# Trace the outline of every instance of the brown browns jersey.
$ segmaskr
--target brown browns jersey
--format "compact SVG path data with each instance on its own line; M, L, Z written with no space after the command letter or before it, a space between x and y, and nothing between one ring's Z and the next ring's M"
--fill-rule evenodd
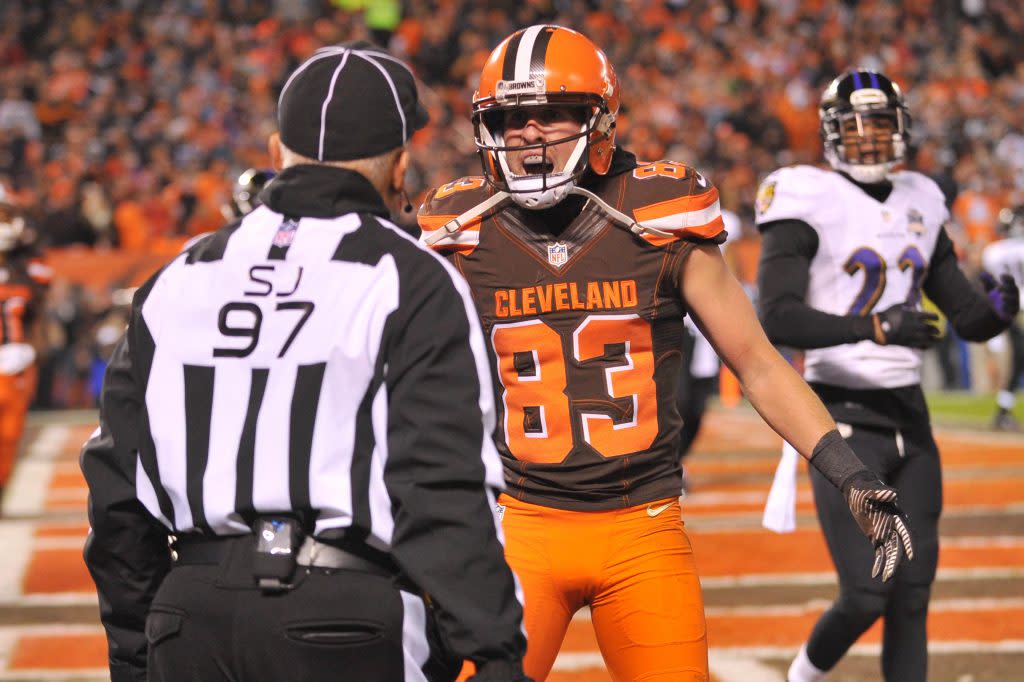
M52 278L52 270L33 254L23 249L6 253L0 263L0 344L15 343L31 343L30 328L37 316L47 286Z
M637 163L630 154L619 152L612 173L587 187L611 206L645 224L672 232L672 236L639 236L614 223L590 200L556 237L542 221L546 213L526 210L508 201L433 247L450 259L469 282L489 346L498 404L497 442L504 461L509 494L533 503L564 509L604 509L630 506L678 495L681 485L677 442L681 422L675 405L686 302L679 287L686 257L694 242L724 239L717 190L695 170L673 162ZM426 239L443 225L494 194L481 177L460 178L430 193L418 217Z

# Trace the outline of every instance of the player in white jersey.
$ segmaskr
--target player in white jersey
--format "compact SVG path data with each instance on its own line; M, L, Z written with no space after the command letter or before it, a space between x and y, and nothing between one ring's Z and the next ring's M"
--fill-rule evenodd
M815 471L811 474L819 520L839 575L840 596L818 622L789 671L789 682L819 681L880 616L885 620L881 665L886 681L915 682L926 680L927 654L925 620L938 557L938 521L941 508L941 468L920 383L921 354L936 338L935 315L920 311L922 292L938 305L964 339L981 342L1005 330L1019 308L1017 287L1006 277L988 298L972 288L958 266L950 239L943 227L949 216L942 193L933 181L920 173L894 170L906 153L911 121L898 85L874 71L854 70L837 76L823 95L819 110L826 157L833 170L804 166L782 168L766 178L758 193L757 222L764 238L758 278L762 321L773 342L806 350L806 378L825 403L850 445L881 478L898 490L902 507L915 523L916 560L900 566L891 584L872 583L866 570L871 548L841 513L846 503Z
M996 275L1008 275L1013 277L1018 287L1024 286L1024 205L1015 209L1005 208L1000 215L1000 231L1005 235L1003 239L987 245L983 251L982 260L985 270ZM1024 375L1024 332L1019 321L1009 326L1008 333L1011 350L1011 365L1009 375L1003 389L997 394L997 413L994 420L994 427L998 430L1020 430L1020 424L1011 414L1016 402L1015 393Z

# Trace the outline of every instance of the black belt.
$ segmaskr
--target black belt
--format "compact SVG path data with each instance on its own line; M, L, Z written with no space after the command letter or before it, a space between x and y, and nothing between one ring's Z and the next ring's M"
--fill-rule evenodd
M301 566L353 570L394 578L397 572L386 555L376 558L368 558L347 550L306 537L296 552L296 563ZM239 544L245 545L255 553L255 538L249 535L225 537L178 537L170 549L173 566L188 565L220 565ZM367 553L380 554L375 550L367 549Z

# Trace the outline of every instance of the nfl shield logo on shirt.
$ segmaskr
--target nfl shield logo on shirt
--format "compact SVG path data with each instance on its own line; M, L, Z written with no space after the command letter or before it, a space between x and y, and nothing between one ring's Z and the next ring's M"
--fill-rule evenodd
M549 263L555 266L560 266L566 263L568 258L568 251L567 246L564 242L549 243L547 249Z
M274 246L285 248L292 244L297 228L297 222L291 219L287 219L282 222L275 234L272 242Z
M927 230L924 224L924 218L921 212L914 208L910 208L907 213L908 230L913 234L920 236L924 235Z

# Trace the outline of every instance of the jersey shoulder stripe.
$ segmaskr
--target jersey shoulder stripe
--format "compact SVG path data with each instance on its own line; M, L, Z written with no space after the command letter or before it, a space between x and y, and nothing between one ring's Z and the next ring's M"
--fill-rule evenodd
M724 228L718 190L708 179L695 169L679 162L662 160L655 162L640 162L626 178L622 206L641 226L668 233L669 237L645 232L643 238L655 246L679 240L724 240Z
M482 176L468 176L452 181L428 192L427 198L418 211L417 220L421 233L422 242L439 233L445 225L466 211L488 199L493 193ZM479 233L482 217L477 217L469 222L458 232L429 248L443 252L457 252L468 253L473 251L479 243Z

